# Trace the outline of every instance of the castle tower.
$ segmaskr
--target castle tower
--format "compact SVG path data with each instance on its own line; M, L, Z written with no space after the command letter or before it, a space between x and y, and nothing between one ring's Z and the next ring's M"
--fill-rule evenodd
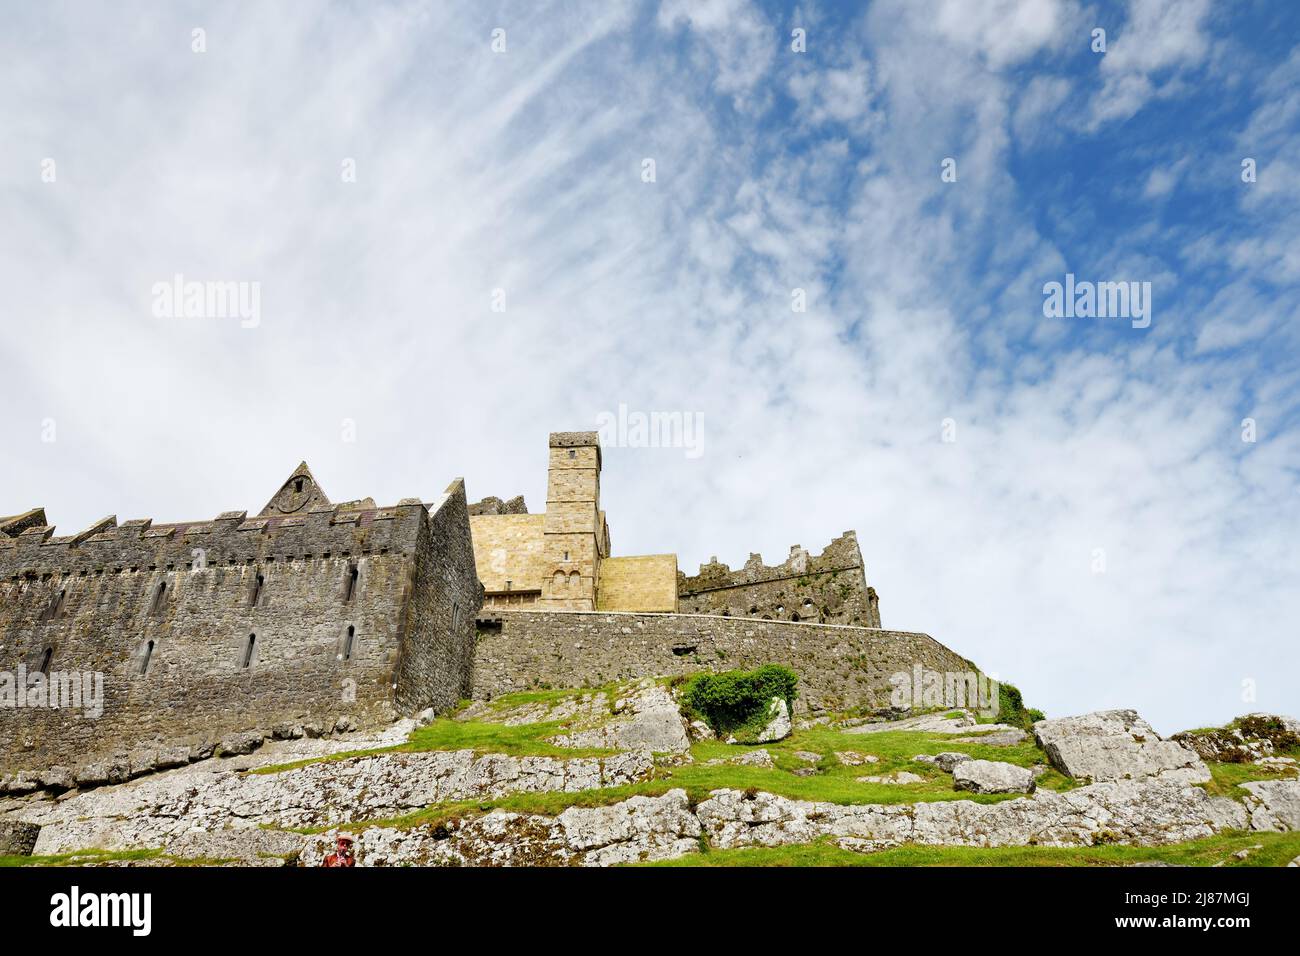
M596 606L596 587L601 559L609 555L609 537L604 515L600 508L599 488L601 453L597 432L557 432L550 434L547 501L544 519L542 556L543 578L539 610L594 610Z

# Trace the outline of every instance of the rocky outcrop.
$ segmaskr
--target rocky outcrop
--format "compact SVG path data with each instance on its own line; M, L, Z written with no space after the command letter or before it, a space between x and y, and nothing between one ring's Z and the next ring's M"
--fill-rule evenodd
M357 820L390 818L445 801L495 798L514 793L571 792L630 784L650 777L654 765L650 754L641 750L604 758L561 759L546 757L476 756L472 750L446 752L390 753L315 763L277 773L245 774L221 770L221 762L210 768L193 767L108 790L87 792L57 802L34 805L23 817L44 826L36 851L43 854L90 847L116 848L162 846L182 834L265 826L296 828L337 825Z
M1262 763L1276 760L1279 751L1300 747L1300 721L1285 716L1264 714L1250 714L1238 718L1226 727L1212 730L1182 732L1174 735L1170 739L1193 751L1205 761L1244 763L1249 762Z
M600 866L675 858L698 849L701 829L684 790L676 789L658 797L637 796L607 807L571 808L554 817L495 811L484 815L403 830L370 828L357 835L354 849L358 866L446 865L495 866ZM307 839L300 856L307 865L318 864L334 845L335 831Z
M792 725L790 712L786 701L782 698L773 697L769 706L769 719L767 724L757 735L755 742L762 743L777 742L790 736L792 732Z
M597 726L554 737L551 741L560 746L576 748L605 748L615 750L643 750L659 753L684 753L691 747L688 726L671 694L662 686L646 681L630 694L613 702L613 710L618 716Z
M1168 783L1124 781L1091 785L1064 792L1040 790L1032 796L985 805L963 800L901 804L849 806L787 799L773 794L720 790L697 807L697 814L713 847L724 848L808 843L826 836L935 845L997 846L1086 846L1104 842L1157 846L1205 837L1226 829L1244 829L1250 824L1247 809L1232 799L1211 797L1199 787Z
M10 820L0 819L0 856L27 856L31 854L35 846L41 829L38 825L18 820Z
M1252 829L1263 831L1300 831L1300 779L1246 782L1240 786L1251 794L1248 801Z
M1063 774L1077 779L1094 782L1155 779L1183 783L1208 782L1211 778L1209 770L1196 754L1174 741L1163 740L1134 710L1110 710L1073 717L1040 721L1034 724L1035 737L1053 766Z
M953 764L954 789L984 794L1019 793L1031 793L1035 788L1035 778L1031 770L1007 763L985 760L967 759Z

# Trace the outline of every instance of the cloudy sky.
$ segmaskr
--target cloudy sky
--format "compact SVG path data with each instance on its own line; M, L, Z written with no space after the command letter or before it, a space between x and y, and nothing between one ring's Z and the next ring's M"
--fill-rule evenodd
M784 5L725 0L601 3L4 3L0 33L0 400L0 515L41 505L65 535L105 515L166 521L258 509L303 458L333 499L435 497L453 476L465 476L470 496L523 494L542 511L547 431L594 428L602 412L682 412L703 423L701 449L607 447L603 491L617 554L675 551L688 571L713 555L738 567L752 551L775 563L797 542L814 551L845 529L856 529L887 628L925 631L1009 681L1051 715L1133 706L1165 733L1264 709L1300 712L1300 297L1300 10L1277 2L1005 0ZM1069 273L1081 280L1150 282L1151 320L1045 317L1043 286ZM258 284L258 317L168 314L157 287L175 278Z

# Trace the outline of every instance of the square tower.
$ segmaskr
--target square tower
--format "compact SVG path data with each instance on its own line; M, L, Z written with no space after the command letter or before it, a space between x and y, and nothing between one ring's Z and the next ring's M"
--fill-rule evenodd
M608 554L608 534L600 507L599 492L601 453L597 432L558 432L550 434L547 501L543 527L542 567L543 577L539 609L595 610L600 559Z

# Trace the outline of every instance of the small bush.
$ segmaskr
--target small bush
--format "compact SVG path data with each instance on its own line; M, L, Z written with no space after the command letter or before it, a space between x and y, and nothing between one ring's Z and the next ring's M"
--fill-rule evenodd
M999 711L996 719L998 723L1029 729L1035 721L1045 719L1044 713L1038 709L1025 707L1022 694L1014 685L1003 683L999 685Z
M729 733L766 720L771 699L776 697L783 698L792 711L796 693L797 675L786 667L770 664L751 671L730 671L716 674L702 673L692 678L683 692L683 703L691 714L702 719L717 733Z

